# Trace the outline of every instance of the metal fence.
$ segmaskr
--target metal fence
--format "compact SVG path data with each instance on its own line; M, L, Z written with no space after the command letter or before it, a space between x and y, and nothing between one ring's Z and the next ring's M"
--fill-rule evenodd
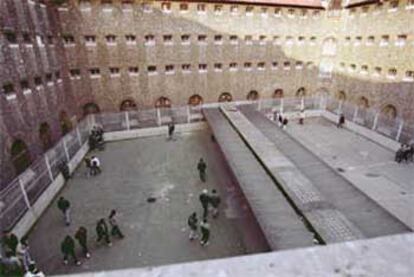
M67 134L52 148L45 153L41 158L37 160L24 172L15 179L4 189L0 193L0 227L9 228L15 225L18 221L33 205L39 197L60 173L60 164L69 162L88 139L91 127L95 124L100 124L106 132L123 131L160 126L173 122L177 124L182 124L196 122L204 120L202 109L209 107L216 107L220 105L226 105L226 103L212 103L194 107L188 106L168 108L151 109L136 111L130 111L114 113L104 113L87 116L83 121L78 123L77 127ZM343 113L346 119L360 125L375 131L397 141L404 142L410 142L414 137L414 126L406 124L399 118L390 118L373 109L363 108L331 98L316 98L286 98L266 99L254 101L247 101L233 102L232 105L254 105L257 109L266 114L276 111L285 113L298 112L302 110L318 110L325 109L337 115Z

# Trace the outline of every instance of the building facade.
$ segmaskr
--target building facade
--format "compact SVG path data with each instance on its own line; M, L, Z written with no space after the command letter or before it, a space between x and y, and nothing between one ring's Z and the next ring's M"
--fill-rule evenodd
M268 0L210 1L66 0L41 1L27 0L1 0L0 43L0 82L3 92L0 98L1 111L0 128L0 167L3 184L25 167L28 158L33 160L76 123L84 114L103 111L115 111L212 102L263 98L326 95L358 104L363 108L373 107L390 117L399 117L414 124L414 111L414 4L414 0L388 1L339 1L323 2L316 0Z

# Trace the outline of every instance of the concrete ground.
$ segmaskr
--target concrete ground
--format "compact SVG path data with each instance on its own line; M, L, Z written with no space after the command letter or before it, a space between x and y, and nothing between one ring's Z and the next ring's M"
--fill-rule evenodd
M101 160L103 173L98 176L88 178L83 163L60 194L71 201L73 222L70 227L65 227L62 215L56 207L56 199L50 206L29 235L31 252L40 269L47 274L57 274L108 270L176 263L225 257L267 251L268 246L243 196L236 185L216 144L211 141L209 131L205 130L179 136L172 143L162 136L108 143L104 152L94 152ZM215 220L211 219L211 244L204 249L197 242L188 242L187 216L195 210L200 215L202 210L197 197L203 188L217 188L222 197L221 215ZM88 229L89 244L92 257L88 261L80 255L82 266L63 265L60 250L60 243L66 234L73 235L81 224ZM119 213L120 228L126 236L123 240L113 239L112 247L96 244L95 224L99 218L108 216L110 209L116 209ZM208 167L207 173L208 179L206 185L200 182L196 168L197 161L201 156L206 160ZM152 203L147 202L148 197L155 197L156 201Z
M287 130L295 138L330 166L336 169L356 187L367 195L399 219L414 231L414 164L398 163L394 162L394 153L368 139L346 129L337 129L334 124L322 118L307 118L303 126L299 125L296 121L292 121Z

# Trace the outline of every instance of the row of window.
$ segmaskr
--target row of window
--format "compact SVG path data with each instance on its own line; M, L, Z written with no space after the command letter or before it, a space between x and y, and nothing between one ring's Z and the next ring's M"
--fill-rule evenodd
M384 73L382 68L380 67L374 67L370 72L370 69L368 65L362 65L359 67L355 64L349 64L348 66L343 62L341 62L339 67L340 71L343 71L347 69L350 72L357 72L357 71L361 74L367 74L371 73L374 76L380 76ZM414 71L412 70L407 70L404 75L403 79L407 81L414 81ZM396 68L389 68L387 73L387 77L391 78L395 78L398 76L398 72Z
M349 44L353 43L353 45L360 45L365 42L366 45L372 45L378 41L380 46L386 46L390 44L391 40L392 40L390 35L381 35L378 39L374 36L369 36L365 38L362 36L356 36L353 40L350 36L346 36L344 39L344 44ZM397 46L404 46L408 40L408 36L405 34L395 35L394 44Z
M272 62L270 67L274 70L281 68L288 70L292 68L292 65L294 65L296 69L302 69L305 67L309 69L313 69L313 63L309 62L304 65L303 61L298 61L293 64L291 62L287 61L280 64L277 62ZM246 62L241 65L237 63L233 62L228 65L229 71L237 71L241 67L248 71L254 69L254 66L252 62ZM92 78L97 78L101 76L101 69L97 67L88 69L89 73ZM118 77L121 73L121 69L118 67L109 67L108 71L110 76L114 77ZM177 66L173 64L169 64L164 66L164 71L166 74L170 74L175 73ZM179 67L183 73L188 73L192 72L193 68L192 64L181 64ZM82 72L78 69L71 69L70 74L71 78L80 78ZM146 72L149 74L157 74L158 70L156 65L148 65ZM139 68L135 66L127 68L129 75L139 75ZM225 66L221 63L214 63L213 66L214 71L219 72L225 70ZM200 72L207 72L209 67L207 63L198 64L197 69ZM255 67L259 70L266 70L266 62L258 62Z
M321 10L311 10L304 8L300 9L290 8L284 8L278 7L272 8L264 6L260 7L248 5L241 6L237 5L210 4L202 3L182 3L162 2L160 8L165 13L169 13L174 9L184 13L191 11L195 11L199 14L205 14L208 12L212 12L217 15L220 15L227 11L232 15L238 15L242 13L248 16L254 15L255 13L264 17L272 14L277 17L284 15L290 17L294 17L297 15L305 18L309 15L316 17L321 14ZM103 11L108 12L112 11L113 7L113 4L111 0L102 0L101 2ZM133 10L133 1L125 0L121 2L123 10ZM80 10L90 10L91 8L90 1L81 1ZM152 12L152 4L144 2L142 5L143 12Z
M57 71L53 73L46 73L44 77L40 76L35 76L33 79L33 83L36 88L38 88L42 86L46 83L47 85L51 85L54 84L54 81L58 83L62 82L61 78L60 71ZM3 93L7 95L14 95L15 93L15 86L16 85L11 82L5 82L3 85ZM31 86L30 82L32 82L28 79L22 79L19 84L24 94L28 94L31 93Z
M352 16L356 14L365 15L372 11L374 15L375 14L379 14L382 11L386 9L387 9L388 12L394 12L398 10L402 6L400 2L401 1L395 0L387 2L377 2L376 5L367 5L360 7L351 8L348 13ZM407 0L405 7L405 9L414 9L414 0Z

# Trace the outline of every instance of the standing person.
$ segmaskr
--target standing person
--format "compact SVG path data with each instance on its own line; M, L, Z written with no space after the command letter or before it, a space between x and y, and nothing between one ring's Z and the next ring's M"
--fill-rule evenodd
M172 140L173 139L174 129L175 131L175 126L173 122L170 122L168 125L168 140Z
M80 245L82 249L82 251L86 258L90 258L90 254L87 245L87 229L81 225L75 234L75 237Z
M303 109L300 111L299 124L302 125L304 124L305 115L305 111Z
M208 222L207 223L207 219L202 219L204 220L200 223L200 227L202 235L200 242L201 245L203 246L207 246L209 244L210 232L210 226Z
M212 207L212 214L213 218L215 218L217 217L219 213L219 209L218 209L221 202L221 198L220 197L215 189L213 189L211 194L210 197L210 203Z
M76 265L81 265L80 261L77 258L75 252L75 242L71 236L67 235L61 244L61 252L63 253L64 257L64 264L68 264L68 259L70 255L73 259Z
M282 128L285 129L286 129L288 123L288 119L285 117L283 120L282 124Z
M115 215L116 217L116 210L111 210L109 217L109 221L111 228L111 235L113 236L117 236L121 239L125 238L119 227Z
M345 123L345 118L344 114L341 113L338 120L337 128L342 128Z
M198 230L198 221L196 212L194 212L189 216L188 221L188 225L190 228L189 240L193 240L197 238L198 236L197 232Z
M96 175L97 173L101 173L101 170L100 165L101 165L100 161L97 156L92 156L91 163L92 168L93 172L92 170L93 175Z
M25 271L28 271L29 269L30 264L33 263L29 251L28 241L26 237L25 237L21 239L17 249L17 254L23 266Z
M45 277L44 273L38 269L35 263L31 263L28 268L28 270L25 274L24 277Z
M278 126L281 127L282 127L283 121L283 117L282 113L279 113L278 118Z
M69 226L71 222L70 213L70 202L62 196L62 197L59 198L57 205L60 210L61 210L64 215L64 218L66 226Z
M10 253L10 255L15 256L16 256L17 247L19 243L19 241L16 235L9 230L4 230L3 232L2 243L3 249L5 253Z
M103 239L104 239L108 246L111 246L112 244L109 237L108 227L106 223L104 218L101 218L98 222L96 227L97 237L98 235L97 242L99 242Z
M276 109L276 111L274 111L273 118L274 121L277 122L279 117L279 113Z
M207 188L206 190L205 188L199 196L199 199L203 208L203 219L206 219L208 215L208 207L210 199Z
M207 166L203 159L204 158L200 158L199 162L198 163L197 168L199 172L200 179L202 182L206 182L206 172Z

